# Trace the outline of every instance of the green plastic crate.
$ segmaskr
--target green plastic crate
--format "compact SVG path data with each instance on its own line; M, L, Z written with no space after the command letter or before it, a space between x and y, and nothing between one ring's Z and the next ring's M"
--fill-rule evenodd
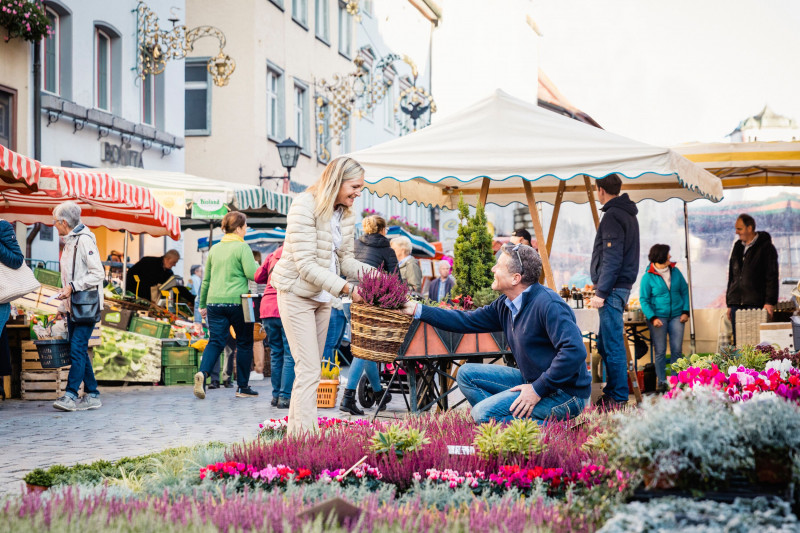
M42 268L34 268L34 273L35 277L41 284L61 288L62 286L61 274L58 272Z
M165 386L178 385L192 385L194 376L197 372L197 368L194 364L187 366L183 366L163 367L163 382Z
M170 324L140 317L132 317L128 330L135 333L157 338L168 338L170 333Z
M197 350L188 346L162 346L162 367L185 366L196 366L199 364Z

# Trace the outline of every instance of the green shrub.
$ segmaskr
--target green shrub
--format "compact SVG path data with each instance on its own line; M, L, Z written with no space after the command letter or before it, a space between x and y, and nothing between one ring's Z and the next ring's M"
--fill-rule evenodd
M392 424L386 432L376 430L371 439L371 444L370 449L378 453L385 453L394 452L398 457L402 457L406 454L418 450L424 445L430 443L430 439L425 436L425 430L421 430L416 428L404 428L397 424Z
M53 480L52 476L45 469L37 468L25 475L23 479L27 484L46 487L51 487L53 484Z
M478 454L486 458L501 455L529 455L542 453L545 447L541 439L542 435L538 423L530 419L516 419L505 426L500 426L493 421L482 424L476 428L473 444L477 450Z

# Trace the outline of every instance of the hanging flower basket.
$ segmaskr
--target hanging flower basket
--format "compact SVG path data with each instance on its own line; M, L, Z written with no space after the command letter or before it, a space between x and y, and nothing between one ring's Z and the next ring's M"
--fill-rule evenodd
M18 37L31 42L37 42L51 33L52 29L43 4L28 0L0 0L0 25L7 31L3 39L7 42L13 38Z

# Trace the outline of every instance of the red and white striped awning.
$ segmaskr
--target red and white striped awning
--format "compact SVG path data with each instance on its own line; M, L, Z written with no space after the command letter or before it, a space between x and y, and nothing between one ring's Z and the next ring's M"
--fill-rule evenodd
M180 221L153 198L147 188L126 184L111 177L103 171L44 166L32 159L22 156L0 146L0 218L30 224L38 222L53 225L52 211L60 202L74 200L82 207L82 222L90 227L105 227L112 230L126 230L135 234L144 233L155 236L170 236L174 239L180 238Z

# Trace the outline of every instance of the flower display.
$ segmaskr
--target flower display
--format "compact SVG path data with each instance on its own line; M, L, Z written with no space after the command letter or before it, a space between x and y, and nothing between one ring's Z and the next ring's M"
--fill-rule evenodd
M269 419L259 424L259 434L263 437L278 437L284 435L288 427L288 416L278 419ZM365 419L349 420L323 416L318 418L318 425L321 430L333 428L351 426L360 427L370 427L374 424Z
M19 37L31 42L36 42L53 32L46 14L44 5L41 1L21 0L0 0L0 25L6 29L7 33L4 38L6 42L15 37Z
M213 463L200 469L199 476L201 480L210 479L218 479L222 480L242 478L268 485L284 484L291 479L297 482L304 480L310 481L311 470L301 468L296 470L280 464L276 466L270 465L260 469L255 466L233 461Z
M702 368L690 367L674 376L668 377L672 388L665 396L672 399L684 391L699 386L708 387L725 392L729 400L733 402L746 401L752 399L754 395L765 393L772 393L787 400L800 403L800 371L792 366L788 360L770 362L767 369L763 371L758 371L741 366L728 368L728 375L713 364L710 368Z

